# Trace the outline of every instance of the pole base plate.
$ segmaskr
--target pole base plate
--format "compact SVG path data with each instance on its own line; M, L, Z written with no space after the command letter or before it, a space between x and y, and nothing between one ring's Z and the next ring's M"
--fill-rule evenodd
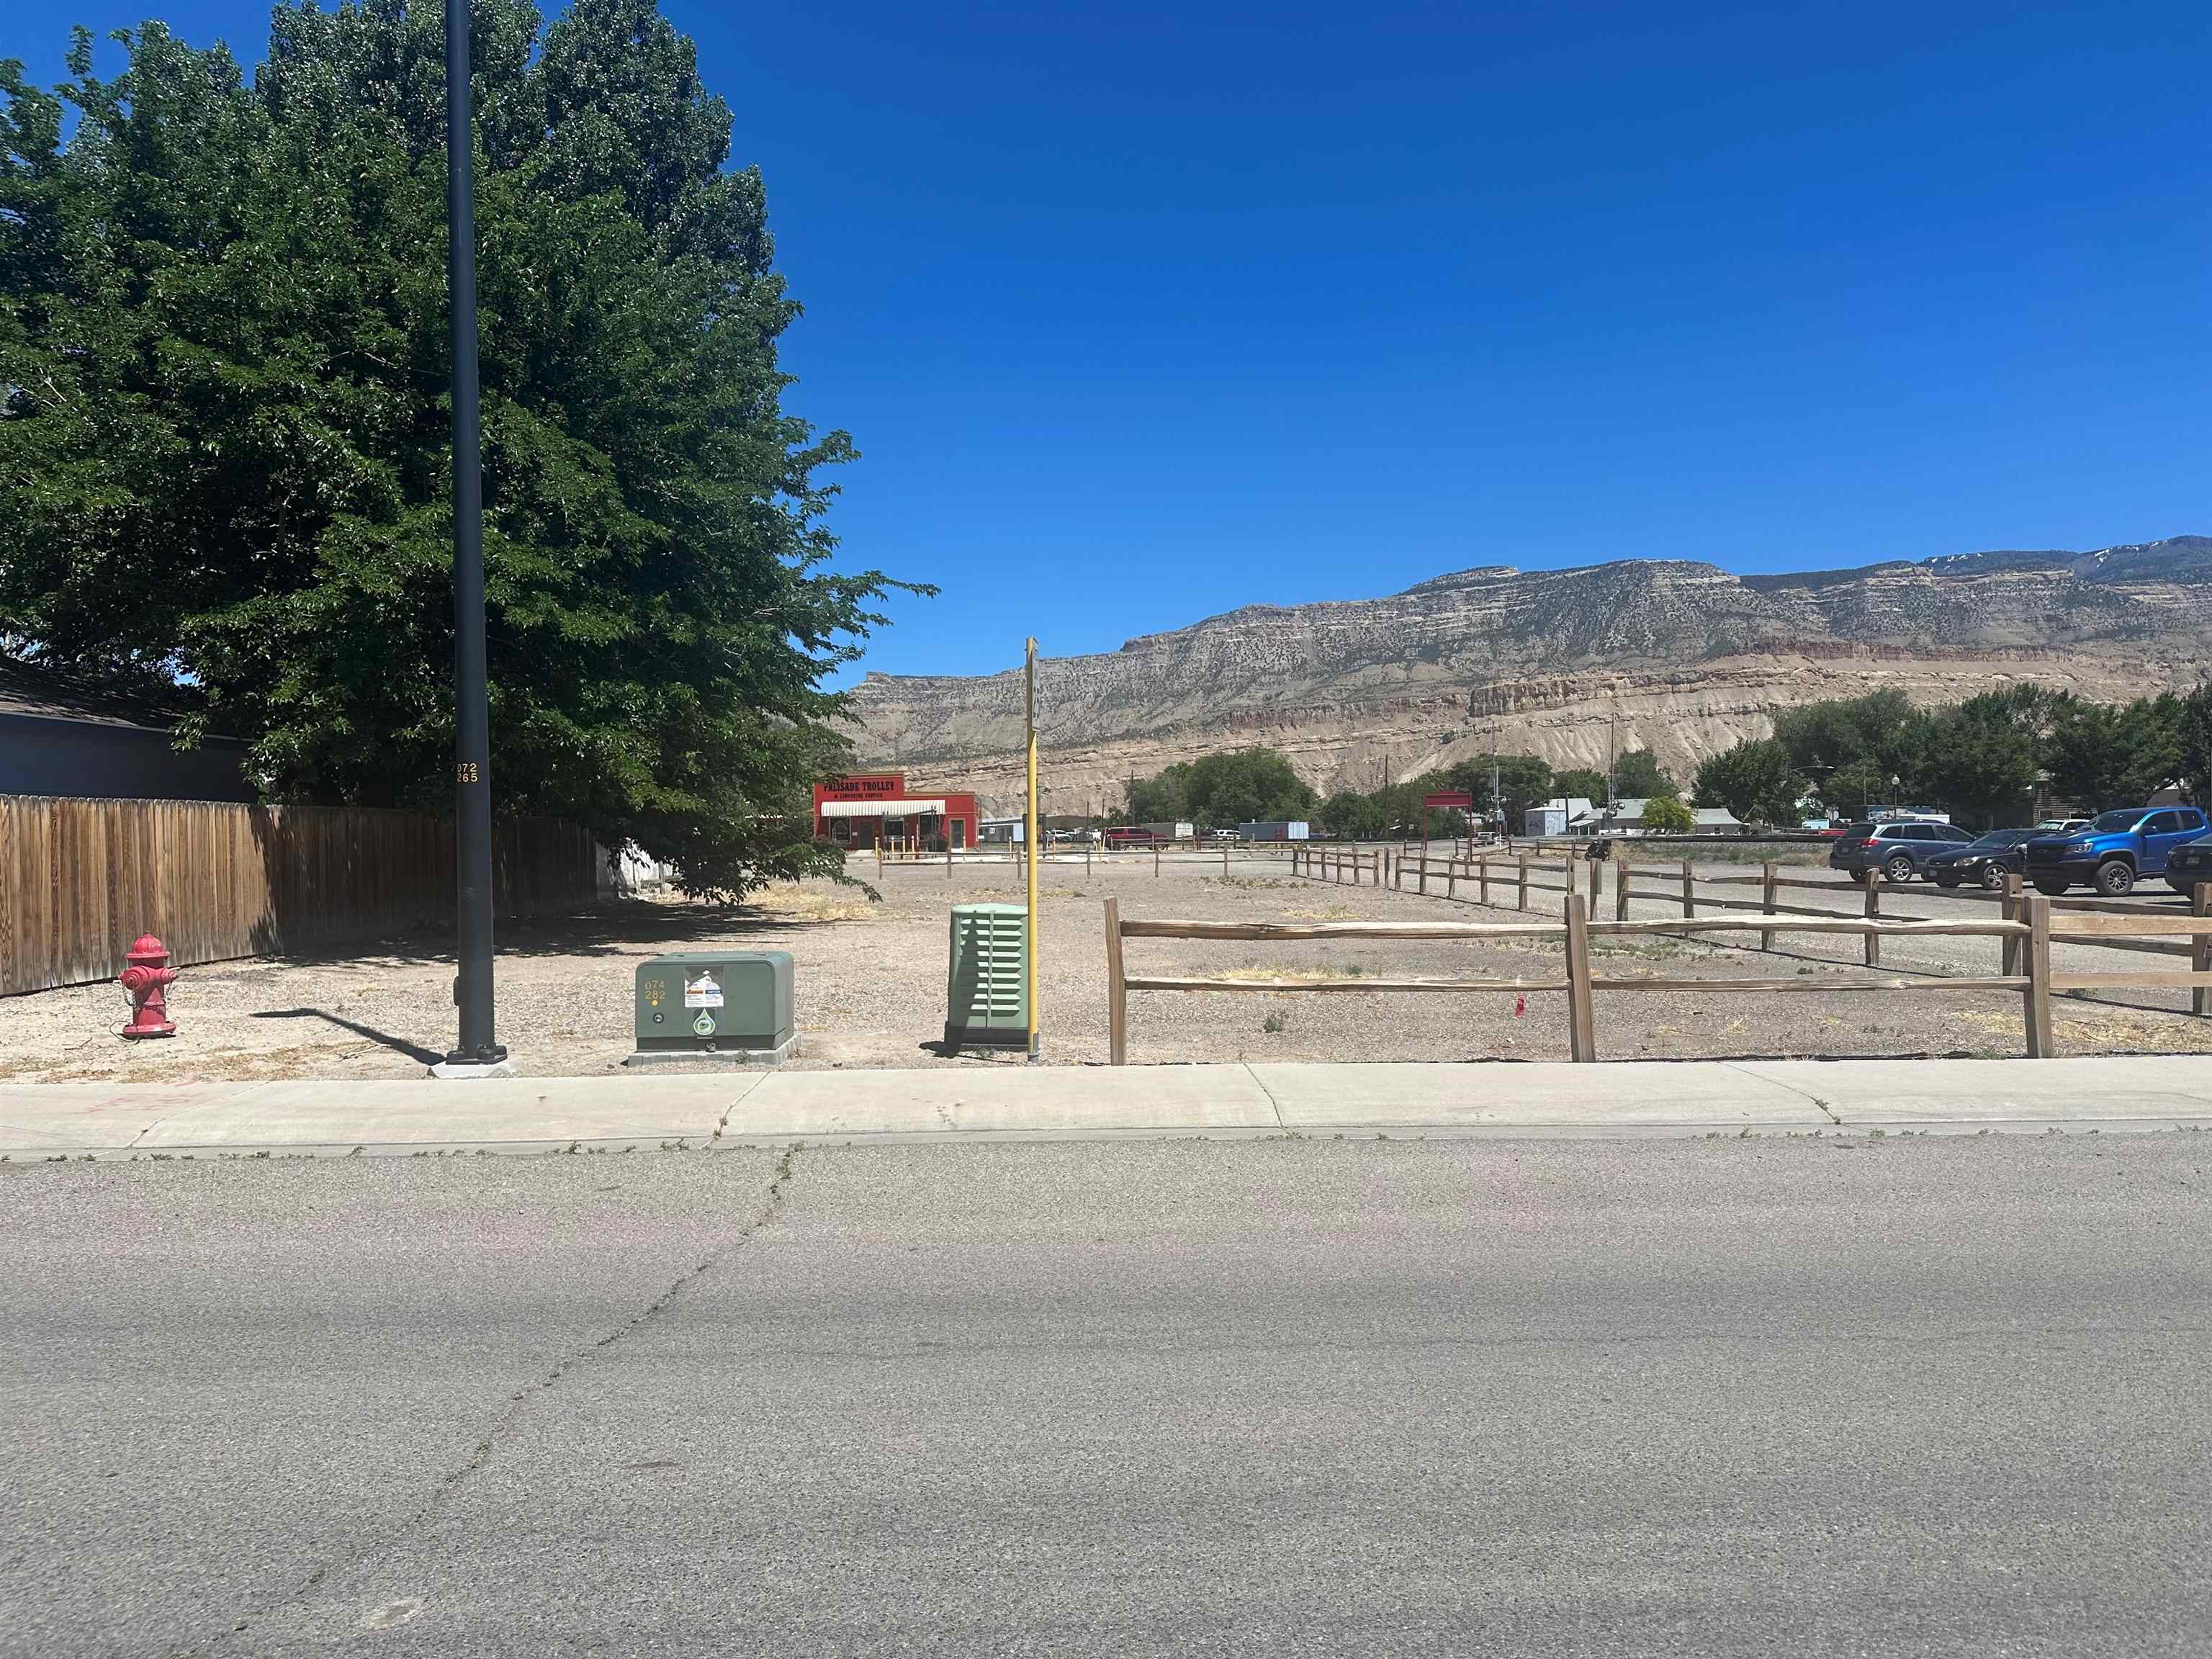
M427 1074L433 1078L449 1080L470 1080L483 1079L515 1077L518 1073L511 1061L503 1059L495 1062L485 1063L446 1060L434 1062L427 1067Z

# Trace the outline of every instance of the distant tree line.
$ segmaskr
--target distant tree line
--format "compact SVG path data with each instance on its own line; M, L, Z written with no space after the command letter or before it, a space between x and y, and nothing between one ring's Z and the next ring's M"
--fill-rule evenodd
M1246 822L1309 818L1316 800L1316 792L1298 777L1288 759L1274 750L1258 747L1208 755L1194 762L1175 763L1151 778L1130 781L1125 810L1115 817L1119 823L1191 822L1200 830L1230 828Z
M1557 796L1581 796L1602 804L1607 795L1605 773L1578 768L1558 772L1540 757L1526 754L1479 755L1370 792L1340 791L1321 800L1279 751L1255 747L1172 765L1153 777L1131 781L1120 823L1190 822L1201 830L1257 821L1304 819L1332 838L1361 840L1400 835L1419 826L1425 794L1462 791L1473 797L1478 816L1486 816L1492 807L1492 766L1507 823L1519 825L1529 808ZM1634 750L1620 757L1613 767L1613 798L1671 801L1686 829L1690 816L1676 798L1676 785L1648 750ZM1465 833L1468 817L1455 810L1429 813L1431 832L1447 836Z
M1778 714L1772 738L1743 742L1699 766L1692 791L1700 804L1723 805L1744 821L1793 828L1803 821L1802 801L1816 801L1834 819L1859 819L1874 804L1905 803L1945 811L1966 827L1988 828L2028 818L2040 785L2057 801L2090 811L2142 803L2161 789L2181 787L2201 796L2212 776L2212 683L2185 695L2165 693L2119 705L2095 703L2070 692L2027 684L1942 706L1917 709L1896 690L1811 704Z

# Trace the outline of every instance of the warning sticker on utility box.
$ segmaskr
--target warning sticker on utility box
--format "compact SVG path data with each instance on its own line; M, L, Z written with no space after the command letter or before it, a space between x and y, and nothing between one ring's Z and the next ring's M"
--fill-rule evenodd
M702 972L696 980L687 980L684 988L684 1006L688 1008L718 1008L725 1006L721 988L708 973Z

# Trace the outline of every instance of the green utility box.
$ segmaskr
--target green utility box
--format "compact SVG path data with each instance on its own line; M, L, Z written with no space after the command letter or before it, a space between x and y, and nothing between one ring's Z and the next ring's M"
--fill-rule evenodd
M1027 1046L1029 1016L1028 983L1029 918L1025 906L1000 903L976 903L954 906L951 912L947 1018L944 1040L949 1046Z
M781 1060L796 1048L793 962L788 951L678 953L649 959L636 969L634 1008L635 1051L623 1063L634 1066L659 1060L711 1059L735 1062Z

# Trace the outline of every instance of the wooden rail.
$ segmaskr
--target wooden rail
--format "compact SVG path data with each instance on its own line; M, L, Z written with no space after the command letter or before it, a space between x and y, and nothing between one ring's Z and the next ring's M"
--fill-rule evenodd
M1359 850L1310 843L1303 845L1292 843L1292 873L1340 884L1383 886L1389 884L1393 874L1388 849L1378 848Z
M2050 1000L2052 988L2070 988L2080 975L2054 980L2049 962L2053 928L2048 901L2038 894L2023 901L2024 919L1887 919L1837 915L1806 916L1763 912L1757 917L1593 921L1583 894L1569 892L1559 923L1465 923L1444 921L1226 922L1170 920L1121 920L1116 899L1105 902L1110 1060L1127 1064L1127 996L1130 991L1517 993L1565 990L1568 994L1571 1054L1577 1062L1596 1059L1595 998L1599 992L1798 993L1833 991L2006 992L2021 995L2025 1046L2030 1058L2054 1053ZM1883 937L1966 936L1996 938L2007 945L2007 971L1995 975L1943 978L1892 977L1847 980L1767 977L1729 979L1601 975L1592 973L1589 942L1592 936L1696 935L1729 932L1859 934L1871 941ZM1124 943L1133 938L1285 942L1346 939L1492 942L1560 939L1565 949L1565 976L1310 980L1276 976L1252 979L1130 975L1126 969ZM2212 940L2212 917L2165 917L2166 931ZM2212 982L2208 973L2157 976L2160 982ZM2061 937L2103 937L2099 930Z
M1614 915L1625 919L1632 898L1680 906L1686 920L1696 916L1698 908L1826 917L1849 913L1819 907L1783 903L1777 895L1784 890L1852 895L1864 917L1879 918L1884 892L1900 890L1873 872L1863 878L1839 874L1825 879L1782 876L1779 864L1766 863L1756 875L1699 875L1689 859L1662 864L1632 856L1629 843L1615 841L1609 860L1578 860L1555 851L1547 854L1516 853L1507 867L1518 890L1516 908L1527 909L1526 887L1559 892L1571 890L1571 865L1585 861L1589 867L1589 899L1593 915L1599 910L1601 871L1609 863L1614 873ZM1399 868L1422 872L1417 891L1461 899L1462 883L1474 887L1477 903L1490 904L1492 855L1480 851L1469 858L1404 860ZM2191 957L2192 970L2212 969L2212 945L2200 936L2183 944L2123 935L2157 931L2130 928L2094 940L2100 948L2141 953ZM1966 888L1932 889L1925 896L1994 904L2008 920L2021 915L2022 884L2019 875L2008 872L1999 889ZM2112 900L2045 896L2053 911L2132 917L2166 914ZM1560 866L1567 879L1528 881L1525 872L1542 859ZM2212 914L2212 884L2197 884L2190 898L2196 914ZM1700 888L1759 887L1757 899L1720 896L1697 891ZM1866 966L1880 966L1880 935L1869 933L1863 951ZM2193 1012L2212 1015L2212 989L2198 988L2192 994ZM1776 930L1761 928L1760 949L1772 950Z

